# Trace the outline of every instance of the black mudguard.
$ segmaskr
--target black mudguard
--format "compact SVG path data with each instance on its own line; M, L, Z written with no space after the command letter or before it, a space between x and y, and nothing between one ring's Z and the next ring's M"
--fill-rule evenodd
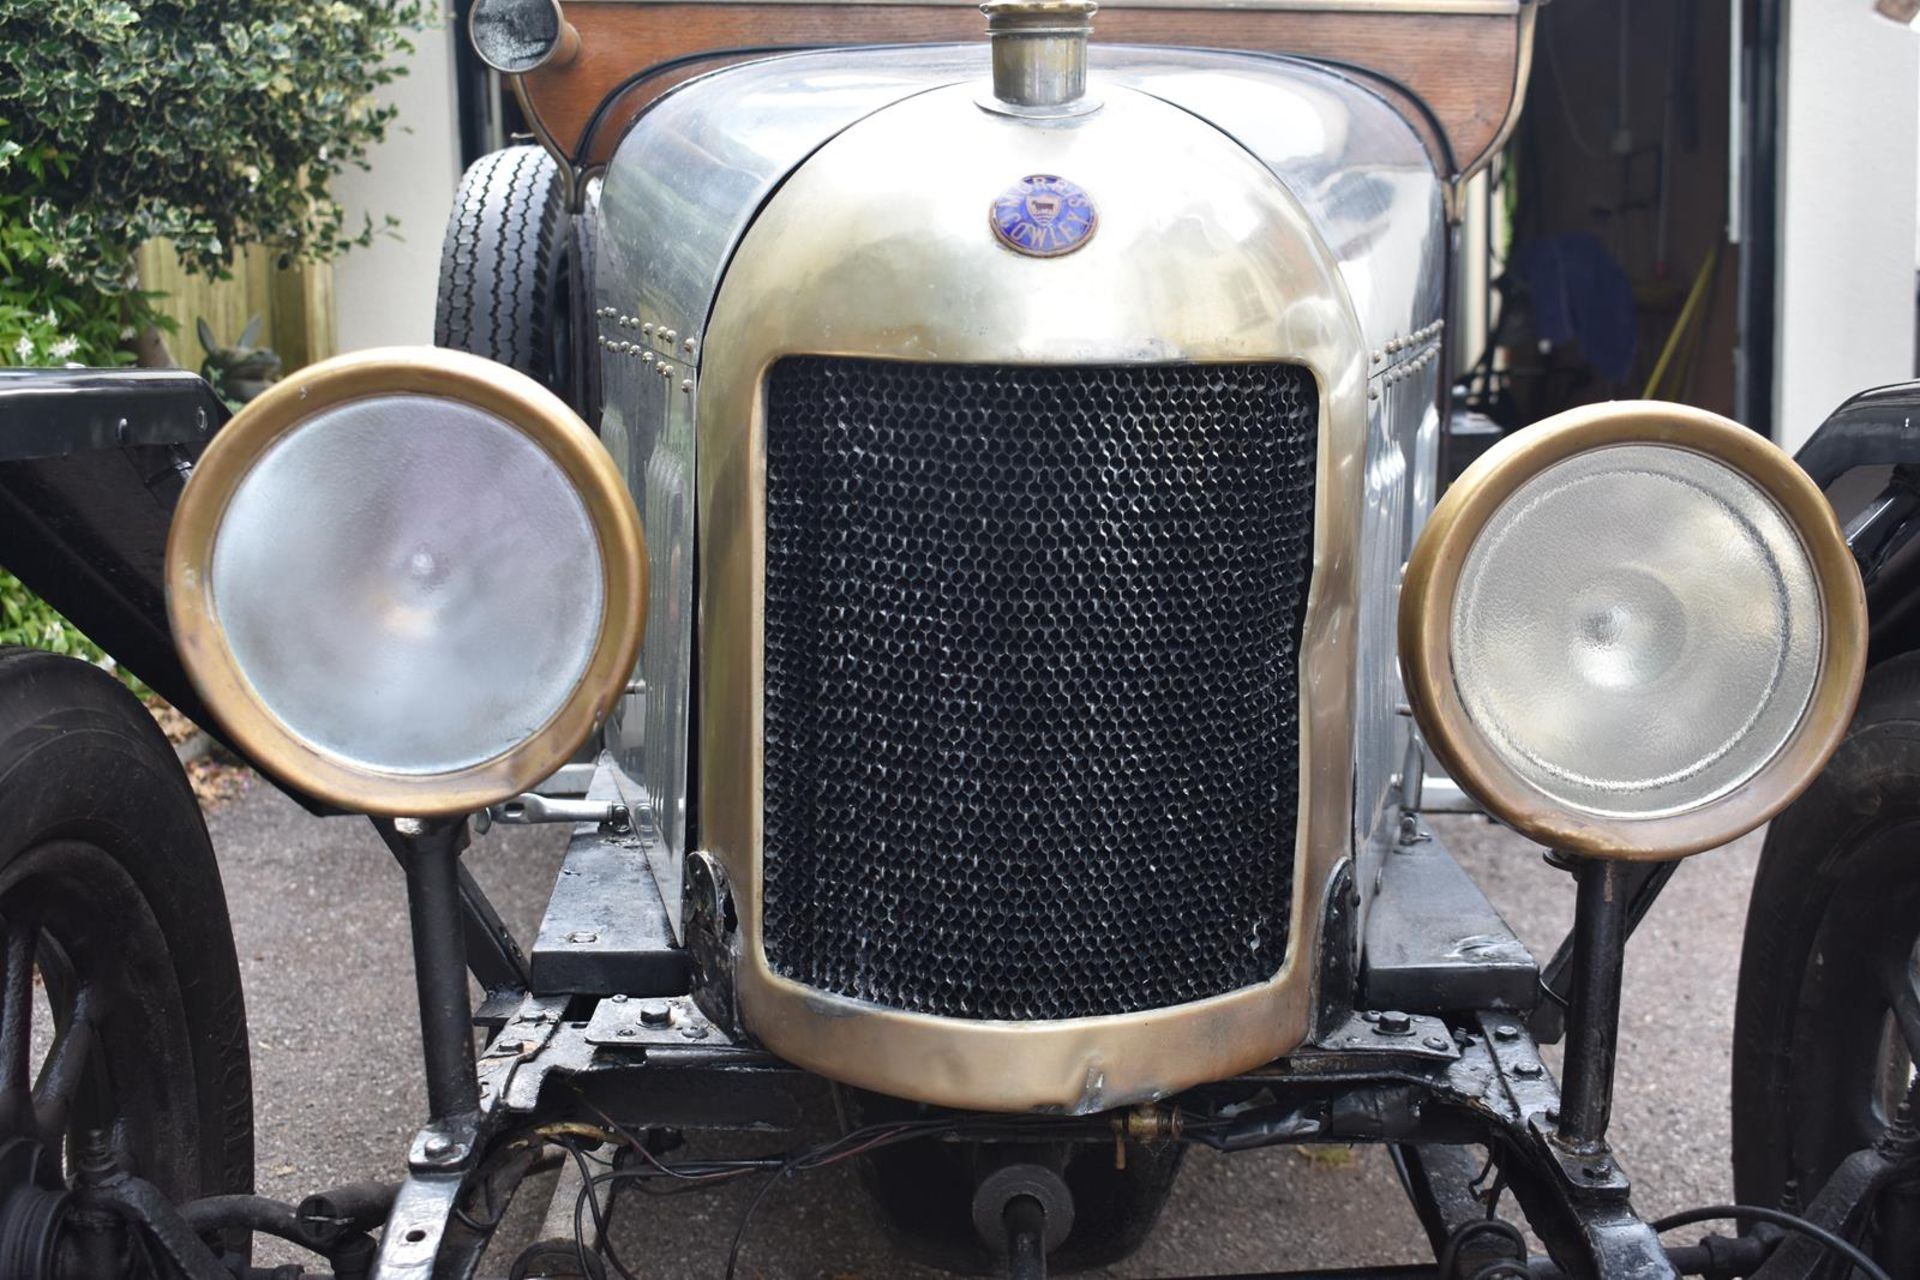
M199 724L211 723L174 649L165 609L164 550L173 508L199 451L230 415L205 380L184 371L69 369L0 369L0 562L131 671Z
M1920 529L1920 382L1904 382L1860 392L1837 408L1798 452L1795 458L1827 494L1847 533L1866 587L1870 621L1869 665L1920 648L1920 543L1913 538Z

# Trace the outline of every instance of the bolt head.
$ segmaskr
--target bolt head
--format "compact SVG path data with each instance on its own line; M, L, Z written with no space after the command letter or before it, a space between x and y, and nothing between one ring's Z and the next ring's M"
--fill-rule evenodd
M1425 1037L1423 1043L1428 1048L1437 1051L1445 1050L1449 1042L1445 1039L1437 1035Z
M1542 1068L1539 1063L1529 1061L1518 1063L1514 1066L1514 1073L1521 1078L1530 1079L1538 1078L1542 1073Z
M1411 1032L1411 1020L1409 1015L1398 1011L1382 1011L1379 1015L1375 1028L1377 1033L1385 1035L1401 1035Z
M1511 1043L1519 1038L1520 1033L1518 1028L1509 1024L1502 1024L1494 1028L1494 1035L1497 1040L1506 1043Z
M663 1002L647 1002L641 1006L640 1011L641 1020L644 1024L654 1026L665 1026L670 1021L671 1011L669 1006Z

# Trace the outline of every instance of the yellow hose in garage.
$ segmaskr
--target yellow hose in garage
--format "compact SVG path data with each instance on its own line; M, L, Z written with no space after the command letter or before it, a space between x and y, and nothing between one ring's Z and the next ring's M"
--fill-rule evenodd
M1721 244L1717 239L1696 275L1678 316L1649 377L1642 399L1672 398L1660 394L1662 384L1695 325L1704 325L1706 310L1704 301L1721 251ZM1676 372L1675 383L1681 381Z

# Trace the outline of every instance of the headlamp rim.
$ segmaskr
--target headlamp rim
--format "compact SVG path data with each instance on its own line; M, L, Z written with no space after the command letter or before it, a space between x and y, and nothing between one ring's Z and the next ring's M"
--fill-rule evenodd
M1455 780L1503 821L1542 845L1588 856L1632 860L1668 860L1723 845L1769 820L1811 783L1843 739L1857 702L1866 664L1866 604L1861 580L1832 508L1809 476L1772 442L1720 415L1689 406L1659 401L1617 401L1571 409L1507 437L1468 467L1438 502L1406 565L1398 621L1401 668L1411 709L1431 753ZM1723 796L1681 813L1643 818L1609 817L1563 806L1523 779L1475 726L1458 693L1451 662L1452 610L1467 557L1494 514L1518 488L1559 462L1604 447L1635 444L1681 448L1719 462L1749 480L1775 503L1808 554L1822 612L1822 652L1807 710L1783 746L1753 776Z
M359 351L307 366L282 380L239 411L208 444L179 500L168 536L165 574L168 617L183 665L196 690L239 751L263 770L295 790L343 810L384 816L449 817L467 815L529 789L561 767L622 697L637 659L647 611L647 554L638 515L618 469L596 437L560 398L524 375L479 356L447 349L402 347ZM520 744L480 763L436 774L396 774L363 766L316 748L268 710L247 679L227 642L212 592L211 567L218 534L231 500L271 446L319 413L360 399L411 394L453 401L490 413L520 432L550 457L579 493L600 549L604 612L585 670L557 712Z

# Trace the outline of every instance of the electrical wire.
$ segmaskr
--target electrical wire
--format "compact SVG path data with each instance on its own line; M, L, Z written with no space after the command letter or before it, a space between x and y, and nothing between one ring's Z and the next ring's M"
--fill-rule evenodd
M1649 1224L1657 1234L1684 1226L1711 1221L1755 1221L1768 1223L1810 1237L1846 1260L1873 1280L1891 1280L1890 1274L1856 1245L1831 1231L1795 1214L1782 1210L1750 1205L1718 1204L1675 1213Z
M589 1211L601 1243L593 1252L625 1280L631 1275L613 1252L610 1237L611 1204L603 1211L597 1188L631 1183L652 1194L678 1194L723 1185L756 1174L768 1175L749 1202L730 1241L726 1274L732 1280L754 1220L776 1186L790 1174L827 1167L895 1144L927 1138L950 1137L1005 1125L1005 1118L991 1115L956 1115L877 1122L800 1151L766 1156L665 1162L637 1135L582 1096L581 1100L607 1127L603 1130L578 1124L559 1134L551 1130L540 1134L569 1153L580 1167L582 1186L573 1211L576 1260L585 1271L591 1264L584 1234ZM588 1156L567 1139L577 1137L621 1142L644 1162L644 1167L617 1168L596 1175L587 1165ZM1086 1121L1064 1119L1056 1123L1022 1124L1021 1131L1029 1136L1070 1136L1088 1133ZM1204 1133L1232 1123L1227 1117L1182 1115L1181 1137Z
M768 1174L747 1205L730 1240L725 1277L733 1280L753 1221L777 1185L790 1174L822 1168L904 1141L960 1135L975 1117L951 1117L884 1122L857 1129L824 1143L791 1154L699 1161L664 1162L634 1134L600 1112L610 1129L648 1165L595 1174L585 1153L568 1140L549 1138L575 1160L583 1182L573 1210L576 1259L584 1275L605 1274L594 1267L585 1242L585 1215L590 1209L599 1242L591 1253L624 1280L636 1280L612 1249L609 1213L602 1210L596 1189L630 1181L644 1189L663 1179L677 1185L658 1194L676 1194L723 1185L757 1173ZM1787 1211L1747 1205L1711 1205L1670 1215L1649 1224L1657 1234L1705 1221L1760 1221L1803 1234L1842 1257L1873 1280L1892 1280L1889 1274L1857 1246L1825 1228ZM1452 1276L1461 1247L1481 1235L1495 1235L1513 1245L1523 1259L1528 1250L1520 1229L1494 1215L1504 1177L1489 1191L1488 1217L1461 1223L1448 1239L1438 1259L1441 1276ZM1474 1280L1500 1280L1528 1275L1522 1265L1497 1259L1475 1274ZM1212 1127L1228 1122L1218 1117L1194 1119L1186 1127Z
M585 1244L582 1207L591 1207L597 1239L594 1255L617 1273L621 1280L638 1280L620 1261L612 1243L608 1218L603 1215L595 1190L596 1182L610 1175L594 1175L582 1152L570 1144L558 1143L574 1156L582 1184L574 1208L573 1222L576 1259L584 1276L604 1275L605 1266L596 1270L590 1264Z
M600 1242L591 1253L612 1268L622 1280L635 1280L613 1249L610 1232L610 1206L603 1212L597 1193L599 1187L632 1182L644 1188L658 1179L676 1184L666 1195L718 1186L757 1173L770 1174L750 1202L735 1231L729 1249L727 1275L733 1277L752 1221L775 1185L788 1174L825 1167L898 1142L956 1133L964 1127L963 1119L951 1118L881 1123L850 1132L828 1142L787 1155L701 1161L662 1162L638 1137L601 1114L620 1138L646 1162L648 1167L619 1169L597 1174L588 1166L586 1155L570 1142L552 1139L576 1160L583 1183L574 1207L574 1243L577 1263L585 1274L594 1274L585 1238L586 1220L589 1211Z

